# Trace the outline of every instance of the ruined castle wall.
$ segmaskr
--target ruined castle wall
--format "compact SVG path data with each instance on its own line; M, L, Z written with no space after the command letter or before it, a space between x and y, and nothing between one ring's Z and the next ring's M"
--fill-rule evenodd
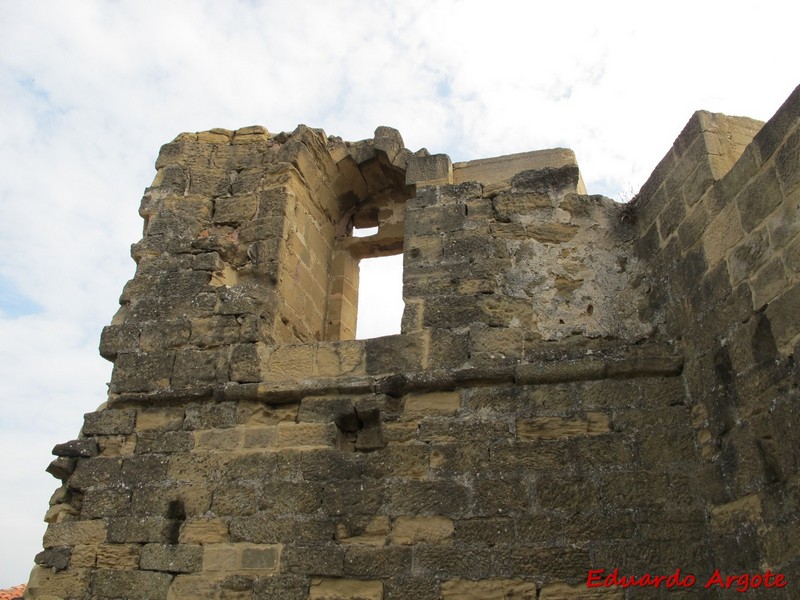
M431 379L405 394L350 393L321 388L285 404L255 401L183 402L165 407L130 405L87 415L83 440L59 451L77 463L54 498L43 556L31 580L32 597L92 598L313 598L424 599L503 598L512 592L524 598L584 598L587 568L617 568L632 572L680 567L698 572L711 563L704 536L703 492L682 382L673 363L632 355L587 363L531 363L511 377L483 385L445 383L448 389L431 391ZM660 365L665 375L647 375Z
M716 560L729 571L759 562L795 575L798 571L797 521L800 450L795 437L800 418L797 408L797 351L800 340L800 234L800 159L800 90L796 90L764 128L752 120L697 112L635 202L642 237L638 244L639 255L654 257L652 288L643 312L662 322L669 335L681 338L686 350L685 376L701 457L718 475L710 480L708 500Z
M291 134L270 135L262 128L184 134L161 150L156 179L143 198L144 238L133 249L138 271L123 293L120 311L103 334L100 352L115 363L107 405L85 417L80 439L58 445L49 471L63 483L50 500L44 546L30 579L29 598L74 600L151 599L476 600L653 597L649 589L589 591L585 585L589 569L670 575L678 568L702 580L717 566L731 573L777 569L796 574L797 444L792 441L798 378L792 358L797 342L798 91L764 128L752 121L698 112L631 207L585 194L572 153L562 150L512 157L517 173L509 177L508 160L452 166L447 156L408 151L396 131L379 127L373 139L349 144L302 126ZM354 341L358 258L403 253L405 311L400 335ZM379 233L355 239L351 228L374 225ZM489 180L461 181L467 168ZM770 598L790 598L790 590L770 590Z

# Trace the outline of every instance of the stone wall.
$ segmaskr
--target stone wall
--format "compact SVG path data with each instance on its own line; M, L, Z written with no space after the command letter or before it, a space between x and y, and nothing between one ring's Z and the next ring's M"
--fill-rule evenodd
M80 438L57 446L49 471L64 483L51 498L44 543L26 597L76 599L482 599L650 598L666 590L586 587L592 568L625 575L694 573L699 583L671 597L728 597L724 591L702 587L716 567L729 574L781 571L794 587L758 591L770 598L792 598L798 589L798 445L791 433L796 422L798 314L800 91L796 92L769 123L697 112L633 203L626 206L586 194L573 153L558 149L452 165L447 156L407 150L396 130L380 127L372 140L349 143L306 127L273 136L262 128L183 134L162 149L156 179L143 200L144 239L132 248L138 271L123 293L120 310L102 336L101 353L115 363L107 405L86 416ZM359 259L403 252L405 313L399 335L354 341ZM353 229L374 226L377 234L354 238Z
M707 501L716 560L722 569L741 569L754 564L767 564L792 574L794 581L800 580L798 503L800 446L793 438L798 426L798 368L795 363L800 337L800 134L800 88L796 90L768 123L697 112L633 203L642 237L637 244L639 255L652 257L653 272L657 274L643 312L661 321L672 336L681 338L686 354L685 378L698 447L703 463L716 472Z

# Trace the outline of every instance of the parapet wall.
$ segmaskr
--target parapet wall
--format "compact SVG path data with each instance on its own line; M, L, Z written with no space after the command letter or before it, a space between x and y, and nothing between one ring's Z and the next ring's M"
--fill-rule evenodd
M586 195L574 155L566 149L452 164L447 156L406 149L398 132L382 126L371 140L349 143L303 126L291 134L272 135L262 128L184 134L162 148L156 179L143 198L144 238L132 248L138 271L123 293L120 311L103 333L100 352L115 363L107 406L86 416L80 439L59 445L49 471L62 481L47 514L48 528L27 597L48 599L211 598L315 600L644 598L657 596L657 589L587 589L590 569L629 575L693 573L699 582L684 597L727 597L725 590L702 588L713 572L781 572L794 586L768 590L768 598L793 598L800 578L796 532L798 520L797 367L800 170L800 91L796 91L769 123L697 112L632 204ZM401 252L404 256L402 332L393 336L355 341L359 259ZM378 232L359 239L352 230L375 226Z

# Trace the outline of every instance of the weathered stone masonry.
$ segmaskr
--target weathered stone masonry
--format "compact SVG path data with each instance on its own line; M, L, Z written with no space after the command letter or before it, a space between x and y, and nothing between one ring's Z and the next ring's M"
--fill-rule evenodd
M182 134L161 149L155 180L143 197L144 238L131 249L138 271L122 293L120 310L102 334L100 353L114 363L107 405L85 417L80 439L56 446L49 471L63 483L50 500L47 532L25 597L45 599L488 599L645 598L665 593L646 589L586 590L588 569L617 569L624 574L693 572L700 582L717 567L728 573L779 571L791 582L785 590L757 590L751 597L794 598L800 581L798 366L800 331L800 87L768 123L698 111L633 202L625 206L586 192L572 152L552 150L453 164L447 156L408 151L397 131L381 126L372 140L349 143L304 126L274 136L261 127ZM405 311L400 335L355 341L359 259L403 252ZM669 597L720 598L728 593L698 586ZM375 235L354 238L352 228L375 227Z

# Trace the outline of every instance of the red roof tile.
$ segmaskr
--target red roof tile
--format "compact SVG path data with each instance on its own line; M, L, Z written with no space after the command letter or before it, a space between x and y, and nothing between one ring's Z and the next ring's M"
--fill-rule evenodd
M11 588L0 590L0 600L14 600L22 598L24 593L26 589L26 584L22 584Z

